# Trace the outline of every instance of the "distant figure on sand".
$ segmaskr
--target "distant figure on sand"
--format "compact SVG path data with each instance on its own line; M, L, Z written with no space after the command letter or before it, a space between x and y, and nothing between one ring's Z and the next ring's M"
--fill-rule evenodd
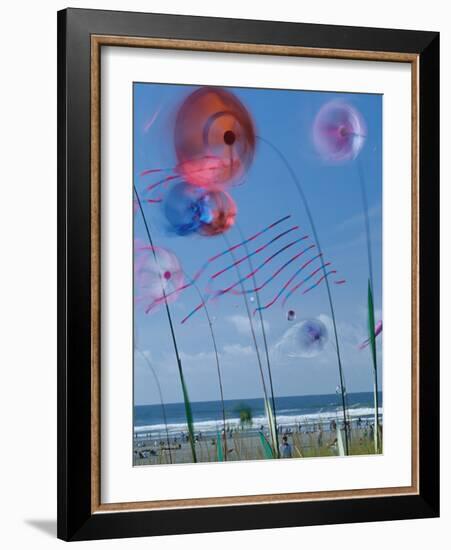
M292 450L291 446L288 442L288 438L285 434L282 439L282 443L280 446L280 452L281 458L291 458L292 456Z

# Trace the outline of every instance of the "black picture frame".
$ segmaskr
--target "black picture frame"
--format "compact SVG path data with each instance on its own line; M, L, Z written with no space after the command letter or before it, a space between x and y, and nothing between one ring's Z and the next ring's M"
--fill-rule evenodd
M58 537L64 540L81 540L283 527L437 517L439 513L439 112L439 33L428 32L321 25L77 9L69 9L58 12ZM293 46L342 50L409 53L417 55L419 63L419 159L419 387L419 493L415 495L309 501L179 509L93 513L91 503L92 448L91 433L91 210L91 116L91 35L104 35Z

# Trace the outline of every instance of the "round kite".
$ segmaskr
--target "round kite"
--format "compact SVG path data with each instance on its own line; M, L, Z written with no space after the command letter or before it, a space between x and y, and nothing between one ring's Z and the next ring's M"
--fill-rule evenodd
M163 203L165 215L172 231L179 235L187 235L193 233L198 233L205 236L215 236L223 233L232 227L235 221L237 210L235 203L229 194L223 191L210 191L184 183L179 183L172 188Z
M289 310L287 313L287 319L288 321L292 321L296 319L296 314L294 310Z
M310 319L302 322L297 331L296 338L299 349L300 355L307 358L313 357L319 354L324 348L328 339L328 333L326 327L323 322L318 319Z
M326 160L332 162L340 162L355 159L358 155L363 146L366 135L366 130L364 121L360 113L353 107L343 102L334 101L326 104L319 111L315 119L313 129L313 137L316 148L320 155Z
M184 279L182 268L178 260L174 254L168 250L160 247L154 247L135 245L134 274L134 283L136 300L138 304L142 305L147 313L156 305L164 300L173 301L177 298L178 294L177 290L183 285Z
M247 110L234 94L224 89L209 87L202 87L186 98L177 115L175 126L175 146L178 163L177 170L187 183L211 190L223 189L225 186L239 182L243 177L253 159L255 147L255 132L252 120Z

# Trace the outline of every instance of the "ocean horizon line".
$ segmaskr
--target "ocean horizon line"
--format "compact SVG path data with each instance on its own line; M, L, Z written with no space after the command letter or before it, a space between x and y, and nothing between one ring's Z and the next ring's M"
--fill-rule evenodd
M301 394L279 395L275 396L275 400L280 399L298 398L315 397L325 397L336 396L338 392L334 392L330 393L319 393ZM223 400L224 402L237 401L241 401L264 400L264 396L259 396L255 397L231 397ZM210 399L208 400L190 400L192 404L198 404L215 403L221 400L219 399ZM346 396L373 393L373 389L350 392L346 392ZM161 404L158 400L157 402L147 403L135 403L134 408L138 407L155 406L160 406ZM165 401L165 405L169 406L172 405L184 405L183 399L182 401ZM379 390L378 394L382 397L383 393L382 390Z

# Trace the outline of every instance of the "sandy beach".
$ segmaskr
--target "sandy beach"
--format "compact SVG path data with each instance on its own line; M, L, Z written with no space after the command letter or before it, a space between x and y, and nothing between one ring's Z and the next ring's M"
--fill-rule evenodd
M315 424L310 426L302 427L300 431L292 428L279 429L279 443L282 443L282 439L285 435L290 446L292 458L302 458L339 455L339 448L337 440L337 431L331 428L330 424ZM172 464L193 463L191 448L186 436L169 436L170 446L163 434L159 437L153 437L149 435L134 439L134 465ZM227 449L227 461L253 460L263 460L265 457L259 429L252 428L235 429L227 432L226 437L222 436L222 447ZM355 422L348 431L349 437L349 449L351 455L374 454L374 446L372 424L368 422L363 422L359 425ZM207 434L197 433L195 447L198 462L218 462L218 454L217 450L218 436L214 434ZM263 429L264 436L269 440L269 433ZM344 431L341 427L342 438L344 442Z

